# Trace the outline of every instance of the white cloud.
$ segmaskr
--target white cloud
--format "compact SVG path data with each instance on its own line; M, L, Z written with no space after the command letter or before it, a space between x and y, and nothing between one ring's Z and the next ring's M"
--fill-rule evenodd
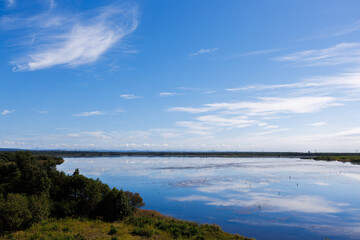
M290 130L290 128L281 128L277 125L270 125L267 123L258 120L259 118L263 119L275 116L283 117L284 114L300 114L317 112L323 109L334 106L338 106L337 99L332 97L302 97L282 98L264 97L259 99L259 101L250 102L230 102L206 104L200 107L176 107L168 109L171 111L177 111L195 114L214 112L214 114L198 116L193 121L177 121L176 124L178 127L182 127L203 132L206 132L211 135L219 131L258 126L268 131L258 132L258 136L270 134Z
M262 126L264 127L262 128L267 129L272 129L280 127L277 125L266 125L268 124Z
M245 53L238 55L243 57L246 56L250 56L259 55L273 53L285 50L286 49L280 48L282 49L272 49L262 50L254 51Z
M306 41L318 39L331 38L345 35L350 34L356 32L360 30L360 21L357 21L350 24L337 27L337 31L334 27L329 28L325 28L325 31L321 31L323 32L319 34L314 36L306 37L298 40L302 41Z
M277 61L292 62L302 65L307 66L328 66L344 64L355 64L360 65L360 42L354 42L348 43L344 42L346 43L341 43L329 48L322 49L318 50L309 50L297 52L281 57L273 59Z
M174 108L170 108L167 110L172 111L182 112L193 113L201 113L210 111L212 109L205 107L201 108L193 107L172 107Z
M176 125L180 127L184 127L189 128L195 130L208 130L211 128L208 126L204 126L206 125L200 122L190 121L179 121L175 123L177 124Z
M195 121L180 121L176 122L176 125L180 127L185 127L190 129L203 131L214 130L220 130L225 129L229 130L237 128L241 128L248 127L254 125L258 123L258 121L252 120L244 116L230 117L226 116L212 115L204 115L206 116L201 116L196 118Z
M118 108L114 110L114 113L121 113L125 112L123 109L119 108Z
M271 130L258 133L258 135L266 135L278 132L287 131L291 129L288 128L283 128L279 129L273 129Z
M160 95L159 96L165 97L172 96L181 95L185 95L183 93L169 92L162 92L158 94Z
M317 122L313 123L307 124L308 126L319 127L323 126L327 124L327 122Z
M141 96L137 96L133 94L121 94L123 95L119 95L119 97L125 99L129 100L133 99L142 98Z
M101 111L92 111L90 112L83 112L76 114L75 114L72 116L81 117L96 116L100 115L104 115L105 113Z
M42 114L47 114L49 112L45 110L38 110L37 113Z
M182 135L184 133L175 130L173 129L154 129L150 131L157 134L158 134L163 138L167 139L172 138L176 138Z
M236 88L230 88L225 90L230 91L238 91L245 90L260 91L264 91L268 92L284 89L288 89L287 94L292 96L296 95L327 96L333 96L337 98L337 102L344 104L349 101L356 101L360 100L360 72L356 72L343 73L332 76L320 76L310 77L297 82L286 84L264 85L252 85ZM278 95L279 91L275 93Z
M258 99L261 101L251 102L241 102L221 103L205 104L204 107L195 108L193 107L176 107L168 109L171 111L178 111L192 113L200 113L212 111L226 110L229 113L239 113L240 110L243 114L250 115L266 115L280 113L308 113L315 112L328 107L341 105L338 103L336 103L336 99L332 97L296 97L290 98L268 97L263 97Z
M196 56L209 53L212 53L218 50L218 48L213 48L211 49L201 49L198 51L191 54L189 55L192 56Z
M119 38L115 33L106 29L102 25L94 26L87 26L75 25L72 30L68 35L61 36L65 40L57 46L52 47L44 51L30 55L30 60L23 65L17 65L17 70L34 70L51 67L52 66L62 64L66 64L70 66L76 66L87 63L94 62L102 54L116 42Z
M94 132L89 132L71 133L67 134L67 137L73 138L77 138L88 139L86 138L95 139L101 139L105 140L110 138L105 132L101 131L92 131Z
M356 127L354 128L348 129L346 130L335 134L335 136L350 137L356 137L360 136L360 127Z
M264 135L260 135L258 131L253 131L253 128L259 128L256 123L252 129L234 129L234 131L218 132L221 128L195 121L189 121L188 125L193 127L195 122L200 129L195 129L184 126L184 129L154 129L147 131L109 131L102 133L108 137L106 138L86 136L82 137L82 132L91 132L91 128L87 131L75 131L71 129L60 128L61 131L54 135L43 135L39 133L26 134L20 138L10 137L2 140L12 141L16 142L15 147L22 147L21 142L26 144L28 148L45 148L50 149L67 144L69 148L85 149L90 144L95 144L96 148L117 150L120 149L144 149L176 151L209 151L213 150L220 151L282 151L287 150L304 152L317 150L319 152L355 152L360 145L360 127L349 129L342 131L318 134L303 132L296 134L291 132L284 134ZM352 165L333 162L331 165L341 164L337 167ZM150 147L143 147L144 142L154 144ZM75 134L71 137L66 134ZM315 171L321 171L320 167ZM214 134L219 132L219 136Z
M224 89L227 91L233 92L237 91L250 90L265 90L269 89L284 88L296 87L300 85L299 83L296 83L292 84L288 84L270 85L250 85L242 87L236 88L232 88Z
M36 38L40 40L36 46L31 48L36 50L23 57L12 62L15 66L13 71L26 70L31 71L61 65L72 67L94 62L108 50L135 30L138 24L137 19L138 11L134 8L126 9L114 6L97 9L98 14L94 16L94 11L90 13L72 16L58 15L51 16L49 19L47 14L40 15L24 19L22 24L18 27L25 27L24 23L32 22L37 24L28 26L33 30L42 33ZM2 25L7 21L20 22L18 18L14 20L3 18ZM50 6L54 7L53 1L50 1Z
M6 110L6 109L1 112L2 115L6 115L10 114L14 112L13 110Z
M360 21L358 21L354 23L346 26L342 28L343 29L339 31L334 33L333 36L339 36L349 34L360 30Z

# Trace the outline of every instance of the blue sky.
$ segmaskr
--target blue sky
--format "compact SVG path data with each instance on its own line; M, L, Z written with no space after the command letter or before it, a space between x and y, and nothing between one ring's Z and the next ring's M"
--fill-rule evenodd
M360 146L360 16L360 1L339 1L299 1L242 1L188 0L180 1L160 0L114 1L2 0L0 8L0 89L0 147L11 148L55 149L182 150L291 151L334 151L355 152Z

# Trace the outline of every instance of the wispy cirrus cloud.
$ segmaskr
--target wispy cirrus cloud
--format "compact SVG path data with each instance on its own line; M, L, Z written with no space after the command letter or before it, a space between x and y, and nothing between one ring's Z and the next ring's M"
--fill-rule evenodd
M330 95L337 96L338 100L341 99L345 101L353 99L358 100L360 96L360 72L352 72L348 73L343 73L332 76L316 76L307 78L297 82L285 84L263 85L251 85L235 88L229 88L224 90L232 92L241 91L261 91L265 90L268 92L271 90L278 90L285 89L292 94L307 94L311 93L312 95L316 93L318 95Z
M63 65L69 67L73 67L94 62L107 51L113 47L136 29L138 24L138 12L136 7L123 7L112 5L80 14L59 14L51 12L51 14L47 12L37 15L24 17L4 16L0 21L0 25L5 29L15 29L22 28L28 30L24 32L30 34L32 39L34 38L34 33L36 33L36 41L32 40L32 46L29 52L11 62L14 66L14 71L30 71L47 68L58 65ZM55 8L55 2L50 1L50 7Z
M50 0L48 1L49 9L54 9L56 7L56 3L55 0Z
M294 83L296 84L287 84L269 85L250 85L242 87L232 88L228 88L224 90L231 92L232 92L248 90L263 90L270 89L283 88L296 87L300 85L299 83Z
M212 53L218 50L218 48L214 48L210 49L201 49L196 52L190 54L190 56L196 56L204 54Z
M78 117L85 117L94 116L105 115L105 112L99 111L91 111L89 112L83 112L75 114L73 114L73 116Z
M343 27L342 30L340 30L332 34L332 36L339 36L349 34L360 30L360 21L357 21L353 23Z
M322 49L314 50L308 50L296 52L291 54L279 57L273 59L277 61L287 62L291 62L297 65L308 66L328 66L346 64L360 64L360 42L344 42L331 47Z
M305 97L295 97L291 98L289 97L285 98L275 97L265 97L259 98L258 97L259 101L232 102L228 102L207 104L201 107L175 107L168 110L175 111L193 113L201 113L220 110L229 112L237 113L241 112L246 115L267 115L281 113L306 113L315 112L328 107L341 105L337 103L335 98L331 97L315 97L307 96Z
M209 130L217 130L226 129L231 130L231 129L248 127L253 125L257 125L258 121L250 119L249 119L245 116L238 116L234 117L214 115L204 115L206 116L201 116L196 118L195 121L180 121L176 122L176 125L180 127L184 127L195 130L202 130L200 131Z
M6 0L6 6L10 8L16 6L16 0Z
M125 99L129 100L134 99L142 98L143 97L132 94L123 94L119 95L119 97Z
M284 48L277 48L279 49L275 49L259 50L245 53L238 55L241 56L250 56L259 55L273 53L285 50Z
M209 115L196 116L194 120L188 121L177 121L176 126L201 131L208 131L208 134L213 134L218 131L244 128L253 126L262 128L264 131L256 133L259 135L266 135L291 130L288 128L281 128L277 125L269 125L267 122L269 117L283 117L290 114L298 114L313 113L331 107L341 105L336 98L324 96L318 97L304 96L306 97L286 97L282 98L276 97L268 97L258 98L258 101L229 102L206 104L199 107L176 107L168 109L170 111L185 112L193 114L213 113Z
M239 58L254 56L269 54L275 53L286 50L286 48L277 48L275 49L271 49L259 50L248 52L237 54L233 54L222 58L223 60L227 60Z
M324 29L322 28L320 32L316 35L299 39L299 41L307 41L311 40L318 39L332 38L350 34L356 32L360 30L360 22L359 20L349 24L340 26L335 26L337 27L331 26L329 27Z

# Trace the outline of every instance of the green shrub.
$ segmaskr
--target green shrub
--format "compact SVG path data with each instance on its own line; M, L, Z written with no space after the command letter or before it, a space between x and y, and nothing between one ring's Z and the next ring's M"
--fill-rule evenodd
M118 229L113 226L111 226L111 228L108 234L109 235L113 235L118 233Z
M98 212L98 214L102 214L103 218L107 221L111 221L120 220L132 214L132 210L128 199L123 190L118 191L115 187L112 190L107 193L102 201L99 205Z
M73 239L76 240L86 240L86 238L80 234L77 234L73 236Z
M134 235L140 236L142 237L146 237L148 238L153 236L154 234L154 229L148 225L147 225L143 227L135 227L131 233Z
M5 198L0 204L0 214L1 222L0 220L1 229L6 230L13 230L22 229L26 227L31 223L32 217L31 211L29 210L29 206L27 197L23 195L19 194L15 194L9 193L5 201Z
M43 195L32 195L28 197L29 207L30 212L31 210L32 216L32 223L39 222L45 219L49 216L50 212L50 203L47 195L45 194L41 194Z
M134 193L127 191L125 191L125 194L129 200L129 203L132 208L139 208L145 206L145 202L144 204L143 199L139 194L140 193Z

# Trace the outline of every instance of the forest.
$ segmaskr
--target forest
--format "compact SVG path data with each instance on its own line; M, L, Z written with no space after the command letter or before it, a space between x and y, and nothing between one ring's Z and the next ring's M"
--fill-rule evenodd
M143 200L139 194L112 188L98 180L94 180L86 177L80 174L78 168L71 176L56 170L56 165L63 162L63 158L43 156L33 156L28 152L0 153L0 231L12 231L26 228L49 217L55 218L74 217L84 217L94 219L102 219L106 221L111 221L120 220L132 214L135 209L144 205Z

